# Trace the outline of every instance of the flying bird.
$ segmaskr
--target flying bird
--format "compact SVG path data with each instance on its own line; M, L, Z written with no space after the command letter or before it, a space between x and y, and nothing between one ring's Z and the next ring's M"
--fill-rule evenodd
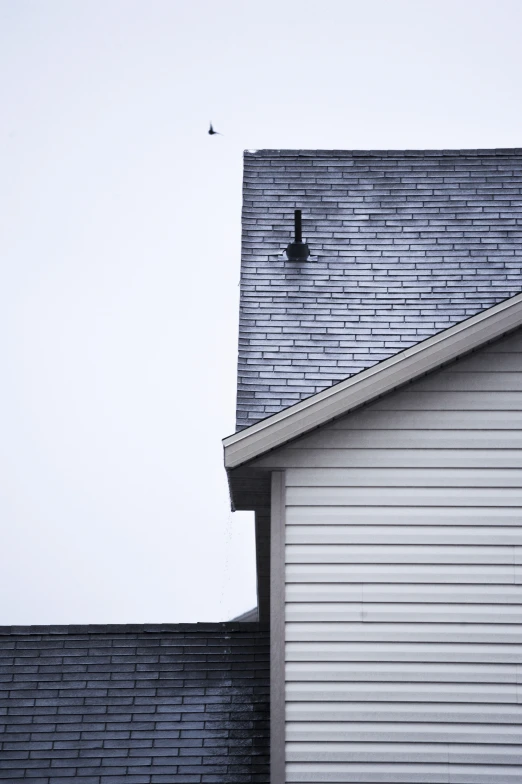
M214 130L211 122L210 121L210 126L208 132L209 135L222 135L222 134Z

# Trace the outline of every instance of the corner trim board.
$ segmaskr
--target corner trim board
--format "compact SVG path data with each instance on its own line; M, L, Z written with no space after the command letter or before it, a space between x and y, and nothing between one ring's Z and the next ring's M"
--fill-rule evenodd
M522 294L518 294L418 344L288 408L224 439L225 468L230 469L235 468L364 404L491 341L516 328L522 324Z
M271 557L270 580L270 746L270 784L285 784L285 614L285 473L281 471L272 472L271 485Z

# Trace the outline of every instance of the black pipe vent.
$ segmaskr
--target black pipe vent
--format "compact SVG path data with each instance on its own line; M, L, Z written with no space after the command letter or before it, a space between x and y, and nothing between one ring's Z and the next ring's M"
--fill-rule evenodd
M286 249L287 258L291 261L306 261L310 255L310 251L308 246L302 239L302 215L301 210L295 209L294 216L295 238L293 242L288 245Z

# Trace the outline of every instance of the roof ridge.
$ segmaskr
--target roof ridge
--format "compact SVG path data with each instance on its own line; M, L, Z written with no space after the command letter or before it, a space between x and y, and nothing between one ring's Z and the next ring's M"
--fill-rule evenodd
M345 157L353 156L357 157L366 155L377 156L393 156L397 155L406 156L449 156L453 155L478 157L494 155L498 156L522 154L522 147L504 148L432 148L378 149L354 149L324 148L320 149L308 148L274 148L244 149L244 155L261 157L273 155L278 157L291 156L301 156L333 155Z
M266 624L255 622L246 623L235 621L225 621L221 622L206 622L166 624L83 624L59 625L25 625L0 626L0 636L8 636L21 635L25 636L40 635L110 634L149 633L172 633L183 631L206 633L210 631L253 631L265 628Z

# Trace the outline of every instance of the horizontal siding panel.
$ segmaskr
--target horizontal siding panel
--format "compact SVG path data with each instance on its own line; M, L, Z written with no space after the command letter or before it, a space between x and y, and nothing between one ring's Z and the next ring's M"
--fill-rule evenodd
M434 545L438 544L488 546L522 546L522 524L517 527L476 527L472 525L462 526L395 526L319 525L287 525L286 544L299 546L318 545L333 545L370 544L377 541L381 545Z
M332 486L347 487L432 487L491 488L495 487L506 488L522 488L522 469L506 469L476 468L472 469L452 468L391 468L304 468L287 470L286 487L328 487Z
M363 603L363 621L368 622L432 623L459 624L479 623L484 624L522 624L522 606L518 605L470 604L427 604L423 605L415 604L373 604L367 602Z
M340 447L324 446L320 449L305 449L298 446L300 442L296 442L296 446L278 450L255 463L261 467L275 468L327 467L412 468L430 467L439 468L504 468L513 469L522 467L522 452L517 449L496 449L492 450L471 448L422 448L383 448L379 449L357 448L344 449Z
M522 371L522 355L519 351L515 352L505 352L489 351L486 357L480 352L474 353L457 361L449 367L444 372L471 372L503 373L509 374L514 372L518 374Z
M494 392L498 391L505 392L510 391L517 392L522 391L522 372L491 373L487 371L475 372L458 371L448 369L427 376L415 382L415 391L473 391Z
M479 350L482 355L505 353L520 352L522 351L522 330L517 330L510 335L502 337L492 343Z
M352 565L348 568L333 564L318 565L314 564L288 564L286 571L286 578L288 583L297 582L311 583L318 582L331 582L408 583L503 584L515 584L517 578L515 572L516 567L507 565L490 566L468 565L426 565L382 564Z
M342 623L355 621L399 623L453 623L522 624L522 605L449 604L419 603L405 604L359 602L339 603L316 603L292 603L286 605L285 619L290 622L338 622Z
M286 746L288 762L409 762L438 763L445 762L491 765L522 765L522 745L468 744L444 743L378 742L371 742L317 743L289 742Z
M406 410L398 411L383 411L368 409L359 413L357 417L343 417L324 427L324 432L341 431L351 432L363 429L374 430L400 430L404 429L421 430L484 430L488 431L517 430L522 429L522 411L444 411L435 411L431 412Z
M322 604L317 602L308 604L300 603L288 603L285 607L285 620L288 622L320 622L325 621L332 622L337 621L344 622L363 621L363 602L355 602L328 604Z
M332 622L339 621L346 622L363 621L363 607L362 602L355 601L342 604L329 604L325 605L318 603L313 603L313 610L310 609L312 605L297 603L289 603L285 605L285 620L288 622L321 622L325 621Z
M378 643L385 641L407 642L431 642L522 643L522 627L517 625L469 623L458 625L439 623L388 623L384 622L378 623L332 623L324 622L320 623L288 622L286 626L286 641L300 641L307 642L316 641L327 642L372 641Z
M287 763L286 781L290 783L299 782L310 784L318 784L322 782L362 784L427 784L520 784L520 768L516 766L480 766L449 764L357 763Z
M425 585L391 584L387 585L362 583L345 583L323 584L289 583L286 588L286 603L303 602L315 603L330 602L361 602L400 603L445 603L446 605L454 603L475 604L489 603L522 605L522 585L449 585L441 584Z
M357 681L395 682L406 683L420 682L441 683L496 683L517 684L517 665L458 664L454 663L436 664L423 662L422 664L385 662L373 663L370 668L365 662L288 662L286 666L286 678L288 682L319 681L331 681L337 683ZM519 676L522 684L522 666Z
M285 590L285 598L287 603L299 602L345 601L350 602L359 602L363 600L363 583L353 583L319 584L315 583L309 584L301 582L287 583ZM402 588L412 592L411 586L400 586Z
M377 430L354 429L349 431L345 430L321 428L315 433L300 440L298 448L317 449L341 448L346 450L363 448L384 449L506 449L522 449L522 430L462 430L443 429Z
M393 782L397 784L449 784L449 768L445 765L432 765L428 767L419 765L386 765L358 764L344 765L323 764L287 763L285 782L292 784L296 782L302 782L308 784L319 784L323 782L333 782L339 784L377 784Z
M445 392L433 392L416 389L413 395L408 389L384 397L372 405L371 409L377 411L391 411L414 410L429 412L434 411L492 411L522 411L522 391L508 392L498 391L492 396L490 392L449 391Z
M285 559L288 564L363 564L374 565L379 564L408 565L433 564L455 564L470 565L474 564L495 565L513 565L515 561L515 547L509 546L410 545L377 544L373 545L315 544L290 544L285 547Z
M286 661L313 662L348 662L355 661L368 663L379 662L409 662L413 663L424 662L473 663L522 664L522 645L497 643L492 644L468 643L448 643L405 642L389 641L385 642L381 639L378 643L354 641L332 642L303 641L295 642L287 641L285 648Z
M453 507L458 506L491 507L522 507L522 489L504 488L401 488L385 487L369 489L365 488L339 487L288 487L287 492L287 505L292 506L324 506L333 505L346 507L363 505L378 506Z
M395 722L375 721L361 723L349 722L288 722L286 728L288 742L301 741L318 741L326 743L343 743L373 741L378 742L441 743L462 744L520 744L522 737L522 725L491 724L420 723L416 724Z
M412 683L350 682L351 683L307 682L303 683L293 682L287 683L285 692L288 703L303 702L319 702L325 704L340 702L344 703L368 701L401 703L405 702L438 703L471 703L517 704L517 684L461 683L431 683L427 680L422 683ZM522 705L520 715L522 719Z
M449 766L449 780L450 784L516 784L517 780L520 781L520 766L487 766L483 767L467 765L458 765L452 762Z
M509 526L522 527L522 512L520 508L514 507L489 508L443 507L430 508L422 507L385 507L351 506L346 508L340 507L309 507L298 506L286 508L286 522L287 528L293 525L316 525L371 526L375 525L442 526Z
M465 704L430 702L425 703L409 702L398 704L394 703L361 701L345 703L325 702L287 702L287 720L304 722L331 721L375 721L377 717L385 721L436 722L518 724L522 724L522 704Z

